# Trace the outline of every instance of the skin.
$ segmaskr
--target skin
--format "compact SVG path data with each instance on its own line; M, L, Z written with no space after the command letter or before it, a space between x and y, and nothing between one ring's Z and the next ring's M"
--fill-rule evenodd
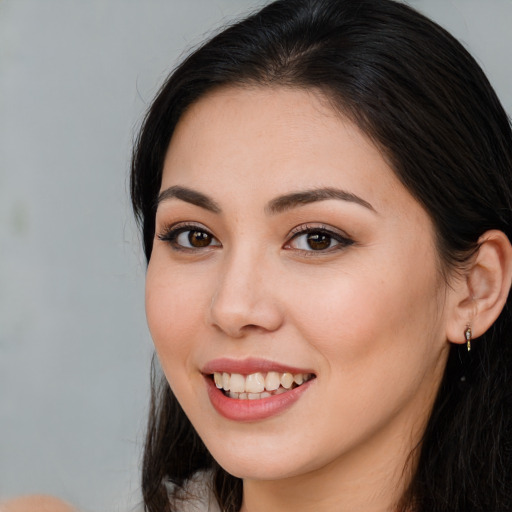
M78 512L74 508L55 497L44 495L35 495L31 496L20 497L9 501L0 505L0 511L3 512Z
M460 300L442 277L430 217L398 180L380 152L352 122L333 111L320 93L291 88L222 88L197 101L179 121L165 160L161 191L180 185L210 197L222 211L214 212L176 197L163 198L157 209L155 244L147 272L146 305L148 323L163 370L177 398L215 459L229 472L244 479L244 511L392 511L406 486L415 457L408 457L420 439L445 367L449 346L446 331L455 322L450 305ZM257 357L313 371L316 378L298 401L282 413L260 421L244 422L229 420L217 413L210 403L201 369L207 362L220 357L239 359ZM358 196L371 206L337 198L316 201L269 214L269 204L278 196L325 187L340 189ZM169 227L192 221L197 230L211 235L211 245L183 250L187 232L172 243L167 238ZM329 230L353 241L348 243L332 238L329 250L313 250L300 230L305 227Z

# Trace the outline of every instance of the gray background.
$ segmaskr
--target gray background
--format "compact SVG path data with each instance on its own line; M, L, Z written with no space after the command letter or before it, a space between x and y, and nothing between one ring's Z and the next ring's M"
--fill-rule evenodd
M131 142L142 115L160 83L185 49L197 44L211 29L265 2L252 0L0 0L0 499L23 493L43 492L59 495L86 511L130 511L140 502L139 464L148 395L148 369L152 347L145 323L143 300L144 263L129 207L127 179ZM414 0L410 3L435 19L461 39L482 64L508 112L512 112L512 0Z

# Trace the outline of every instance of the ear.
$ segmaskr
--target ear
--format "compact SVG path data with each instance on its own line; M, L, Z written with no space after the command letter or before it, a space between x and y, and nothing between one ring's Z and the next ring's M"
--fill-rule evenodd
M503 232L496 230L490 230L483 234L478 241L479 249L471 259L469 267L462 276L457 278L450 291L449 308L449 314L446 325L447 329L446 335L448 340L455 343L466 343L464 333L468 325L471 327L473 338L479 337L486 332L499 316L506 302L512 283L512 247L510 241Z

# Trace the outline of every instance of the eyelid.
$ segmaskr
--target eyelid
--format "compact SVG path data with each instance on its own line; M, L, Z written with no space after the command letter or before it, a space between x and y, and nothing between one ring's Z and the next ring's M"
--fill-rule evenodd
M323 222L305 222L298 225L291 229L289 235L292 235L301 232L309 230L321 230L343 233L340 229L334 227Z
M351 236L346 232L334 227L327 225L323 223L305 223L295 227L290 231L288 235L288 239L292 238L298 234L303 234L311 232L323 232L331 234L343 239L350 240Z
M163 224L161 228L156 231L156 236L160 239L165 238L172 234L184 229L201 229L209 232L209 230L202 225L196 222L180 221L181 222Z
M201 229L210 233L210 229L198 222L192 221L179 221L177 222L162 223L162 227L158 230L159 232L158 236L165 233L176 230L186 228L197 229Z

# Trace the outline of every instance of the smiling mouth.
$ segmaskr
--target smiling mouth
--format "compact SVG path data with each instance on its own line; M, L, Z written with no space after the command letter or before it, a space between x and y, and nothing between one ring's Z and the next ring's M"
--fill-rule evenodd
M287 392L298 387L316 377L311 373L300 373L294 374L286 372L282 373L272 371L265 373L260 372L247 375L237 374L239 373L216 372L210 375L218 389L222 391L224 395L230 398L242 400L256 400L266 398Z

